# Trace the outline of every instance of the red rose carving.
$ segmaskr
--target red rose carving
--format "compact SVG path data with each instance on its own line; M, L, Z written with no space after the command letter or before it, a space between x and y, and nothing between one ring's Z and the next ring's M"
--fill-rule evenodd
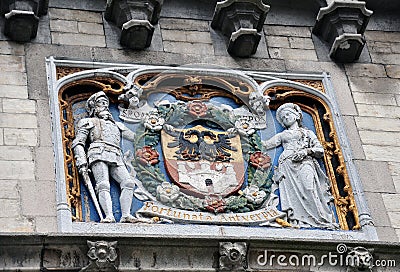
M250 155L250 165L256 168L260 168L263 170L268 169L271 165L271 158L267 155L263 154L261 151L257 151Z
M189 113L194 116L199 118L200 117L204 117L207 113L208 108L207 108L206 104L200 101L194 101L190 103L189 103L187 107L188 107Z
M144 146L144 147L136 151L136 156L141 164L144 165L154 165L158 163L159 161L158 156L159 158L159 155L157 151L151 147L149 146Z
M225 201L222 199L208 199L207 202L208 206L207 204L206 209L210 212L215 213L219 213L224 212L225 208Z

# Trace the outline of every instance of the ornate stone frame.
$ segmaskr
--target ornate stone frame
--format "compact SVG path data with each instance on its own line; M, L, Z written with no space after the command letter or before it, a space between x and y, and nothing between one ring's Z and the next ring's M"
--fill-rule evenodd
M170 71L182 74L196 71L192 68L176 68L164 66L154 66L84 62L64 60L57 60L51 57L46 60L52 121L57 183L57 207L58 227L60 232L85 233L106 233L139 235L150 234L161 234L166 237L181 235L188 237L196 237L201 236L218 238L229 236L233 238L248 237L254 237L259 238L272 237L322 239L365 240L377 240L376 230L371 224L372 220L363 193L362 185L354 164L349 144L344 130L344 126L335 97L329 75L325 73L315 74L293 74L250 71L237 71L221 69L202 69L202 75L219 76L229 76L243 80L252 85L262 93L272 95L275 91L277 86L289 89L287 96L296 96L296 90L300 90L326 108L326 118L331 118L333 129L336 128L336 134L334 138L334 152L339 152L340 168L346 171L344 179L349 189L350 204L355 214L357 231L334 231L312 230L258 228L256 233L253 228L236 226L168 225L102 224L96 223L72 222L71 210L68 201L66 191L65 156L63 142L64 135L60 125L63 121L61 115L59 101L60 89L79 80L89 81L93 78L106 77L125 84L140 75L153 72ZM312 113L312 109L305 104L302 109ZM256 82L265 82L260 85ZM342 230L347 228L342 225ZM107 88L106 83L103 87Z

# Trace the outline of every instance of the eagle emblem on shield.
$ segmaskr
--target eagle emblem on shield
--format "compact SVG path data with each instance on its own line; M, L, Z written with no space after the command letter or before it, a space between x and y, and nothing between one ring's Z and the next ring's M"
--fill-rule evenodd
M165 167L172 181L185 190L189 194L201 197L212 196L219 196L224 197L238 191L242 186L244 179L244 164L239 135L233 135L227 132L216 131L201 125L197 125L187 129L178 129L168 126L161 132L162 145Z

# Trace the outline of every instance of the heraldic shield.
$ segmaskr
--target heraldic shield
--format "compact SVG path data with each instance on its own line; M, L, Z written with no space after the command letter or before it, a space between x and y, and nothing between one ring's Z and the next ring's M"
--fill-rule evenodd
M177 185L187 194L202 198L217 196L224 197L232 194L238 191L242 186L245 179L245 168L241 146L240 136L236 134L232 135L227 132L213 130L202 125L197 125L193 127L185 129L176 129L171 126L161 131L161 139L165 168L171 180Z

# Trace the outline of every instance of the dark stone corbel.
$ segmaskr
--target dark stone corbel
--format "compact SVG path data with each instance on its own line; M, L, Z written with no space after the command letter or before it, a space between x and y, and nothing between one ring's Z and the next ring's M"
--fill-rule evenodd
M354 61L358 59L365 44L365 40L363 36L368 23L369 19L373 12L365 8L367 7L365 2L351 0L335 0L326 7L321 8L318 14L316 23L313 30L313 33L319 36L330 44L331 47L329 55L334 61L345 63Z
M82 272L108 271L118 271L116 263L118 256L116 248L117 244L117 241L110 242L104 241L98 241L94 242L90 241L86 241L89 248L87 255L89 258L89 265L88 265L80 270Z
M265 20L270 7L262 2L262 0L225 0L217 3L211 25L215 30L221 30L224 35L230 38L228 46L228 51L231 55L241 57L248 57L256 52L259 43L261 38L261 33L263 26Z
M237 242L233 243L229 242L220 242L219 247L219 252L220 256L219 261L219 271L245 271L247 268L247 247L248 247L246 242Z
M36 37L39 23L39 17L43 15L47 14L48 6L48 0L2 0L0 4L1 13L5 18L4 34L14 41L21 42L27 42Z
M122 29L120 40L121 45L133 49L140 50L150 46L154 30L154 25L158 22L160 15L162 5L164 0L107 0L107 4L105 16L107 20L112 22Z

